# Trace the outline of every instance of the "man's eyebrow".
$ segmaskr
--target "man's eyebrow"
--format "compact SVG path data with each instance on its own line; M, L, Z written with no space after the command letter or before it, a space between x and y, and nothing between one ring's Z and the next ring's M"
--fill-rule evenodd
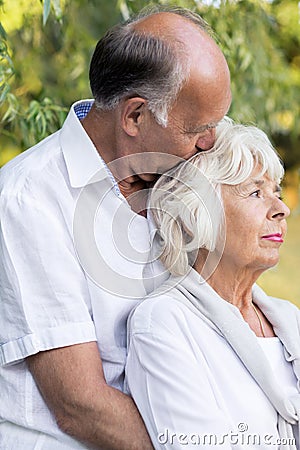
M213 128L216 128L219 122L211 122L207 124L202 126L192 128L194 127L191 126L190 128L191 130L187 132L192 133L196 133L194 134L200 133Z

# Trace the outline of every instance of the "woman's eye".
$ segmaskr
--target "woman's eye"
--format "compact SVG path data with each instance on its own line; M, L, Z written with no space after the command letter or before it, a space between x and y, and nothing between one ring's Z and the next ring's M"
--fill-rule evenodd
M249 195L252 197L259 197L260 195L260 190L257 190Z

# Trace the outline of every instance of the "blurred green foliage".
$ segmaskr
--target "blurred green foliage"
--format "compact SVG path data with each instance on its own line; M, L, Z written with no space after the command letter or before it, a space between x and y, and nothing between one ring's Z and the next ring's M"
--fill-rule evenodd
M0 100L1 140L0 155L8 147L17 147L22 150L38 141L61 126L68 108L74 100L90 96L88 81L88 66L95 43L107 28L149 4L146 0L0 0ZM254 122L270 134L282 155L288 169L300 165L300 14L297 0L228 0L218 1L178 0L171 3L191 8L199 12L215 30L216 37L226 56L232 76L233 101L230 114L233 118L246 122ZM154 0L152 4L167 3L163 0Z
M89 96L88 73L89 60L95 43L108 27L119 21L121 17L117 6L109 2L91 1L87 2L76 0L71 1L55 0L14 0L6 1L0 0L1 12L1 29L0 94L1 138L0 159L1 163L1 153L8 149L6 157L2 158L4 161L14 154L14 147L24 150L59 128L63 122L70 104L76 99Z

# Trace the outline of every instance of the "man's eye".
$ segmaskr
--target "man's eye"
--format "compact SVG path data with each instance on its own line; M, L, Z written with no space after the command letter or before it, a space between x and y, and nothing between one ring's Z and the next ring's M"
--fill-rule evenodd
M199 132L197 131L185 131L185 134L192 138L199 134Z
M206 126L201 129L196 129L192 130L194 129L185 130L185 133L192 136L201 135L205 135L205 134L207 130Z

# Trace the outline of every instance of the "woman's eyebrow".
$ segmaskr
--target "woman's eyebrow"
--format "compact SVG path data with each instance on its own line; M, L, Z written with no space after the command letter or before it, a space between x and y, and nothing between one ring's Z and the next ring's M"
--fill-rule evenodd
M252 180L251 180L256 186L261 187L265 182L265 180L261 179L254 179Z
M244 186L245 188L249 188L249 189L254 186L259 187L261 187L264 183L265 181L262 179L255 179L253 178L246 181L245 180Z
M254 185L258 187L262 187L265 182L265 180L263 179L252 179L247 182L246 181L245 187L249 187L249 188ZM278 184L276 183L274 190L275 193L281 193L282 191L282 187Z

